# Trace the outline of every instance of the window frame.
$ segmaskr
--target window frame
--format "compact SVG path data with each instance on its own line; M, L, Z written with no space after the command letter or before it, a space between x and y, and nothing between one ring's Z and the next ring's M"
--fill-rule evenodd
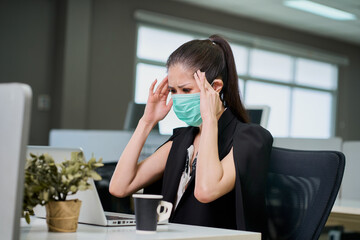
M337 110L338 90L338 79L339 65L331 61L325 61L297 55L290 51L290 52L271 50L258 46L255 47L230 37L225 36L232 46L232 44L238 45L247 49L247 65L245 74L238 74L238 79L242 79L244 83L243 93L241 91L241 96L245 104L246 94L246 86L248 81L252 81L273 84L279 86L285 86L290 88L290 96L289 113L292 112L293 90L297 88L330 93L332 97L330 130L329 134L331 138L335 136ZM291 57L292 65L292 70L291 81L287 82L251 76L249 73L250 71L250 64L251 50L253 49L257 49L280 54L283 54ZM337 86L333 89L328 89L300 84L296 83L296 63L298 58L313 60L333 65L336 69L336 74L333 76ZM135 59L133 73L134 71L133 99L135 100L136 85L137 75L136 77L137 69L137 64L142 63L157 66L166 67L166 62L163 62L149 59L139 58L137 55L138 42L139 40L138 35L140 27L147 27L177 33L191 35L196 39L205 39L209 37L202 33L191 30L186 31L180 28L170 27L158 24L150 23L141 21L137 21L136 28L136 36ZM287 137L291 138L290 134L291 132L292 116L289 114L288 122L289 121L287 132L288 132Z

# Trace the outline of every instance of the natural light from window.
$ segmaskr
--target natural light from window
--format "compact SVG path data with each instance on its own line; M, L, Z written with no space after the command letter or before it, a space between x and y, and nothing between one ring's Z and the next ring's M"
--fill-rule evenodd
M242 99L245 105L268 105L271 109L267 129L276 137L326 138L333 136L334 130L334 116L337 86L337 65L298 57L281 53L272 52L267 50L248 47L231 41L233 51L239 79L238 81ZM174 50L187 41L197 38L205 39L207 37L179 31L171 31L157 27L139 25L138 32L136 67L135 103L146 103L150 84L157 78L159 83L167 74L165 65L168 57ZM165 119L159 123L160 133L170 135L175 127L186 126L176 116L172 110Z

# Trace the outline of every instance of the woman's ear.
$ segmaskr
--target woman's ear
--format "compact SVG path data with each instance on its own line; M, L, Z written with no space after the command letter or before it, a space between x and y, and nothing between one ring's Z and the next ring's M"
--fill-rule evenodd
M211 84L212 88L217 92L219 93L222 89L223 87L223 81L220 79L215 79Z

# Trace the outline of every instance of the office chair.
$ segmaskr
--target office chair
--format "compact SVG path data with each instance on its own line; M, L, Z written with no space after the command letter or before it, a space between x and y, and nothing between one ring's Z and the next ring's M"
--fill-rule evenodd
M341 152L333 151L316 151L294 150L273 147L270 161L266 197L266 201L268 212L268 227L270 239L287 240L306 239L304 240L318 239L330 213L337 195L342 180L345 163L345 156Z

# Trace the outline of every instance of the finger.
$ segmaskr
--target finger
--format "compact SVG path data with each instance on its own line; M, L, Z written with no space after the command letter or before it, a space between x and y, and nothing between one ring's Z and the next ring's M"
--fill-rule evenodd
M212 88L206 77L206 76L205 72L201 72L201 77L203 80L204 88L208 90L211 89L212 89Z
M159 83L158 88L158 89L162 89L163 86L167 84L168 79L167 76Z
M202 72L202 73L204 80L204 86L205 84L204 88L207 90L216 92L215 90L209 82L206 77L206 76L205 72Z
M200 90L200 91L204 91L203 84L201 83L201 79L200 79L198 74L196 71L194 74L194 77L198 86Z
M167 77L165 82L164 80L166 79L163 80L164 82L164 84L162 84L161 95L168 93L169 93L168 82L168 80Z
M161 92L160 96L159 94L161 100L163 101L167 101L168 98L170 93L169 89L166 87L164 87L165 90Z
M165 88L164 86L164 91L161 93L167 98L170 93L170 89L169 91L168 86L166 86Z
M206 84L207 80L206 79L205 72L200 72L202 71L198 70L197 73L201 81L202 86L203 84L204 89L207 89Z
M169 111L170 111L171 108L173 104L173 102L172 98L171 98L168 103L167 106L166 106Z
M154 88L157 82L157 79L155 79L151 85L149 89L149 95L152 95L154 92Z

